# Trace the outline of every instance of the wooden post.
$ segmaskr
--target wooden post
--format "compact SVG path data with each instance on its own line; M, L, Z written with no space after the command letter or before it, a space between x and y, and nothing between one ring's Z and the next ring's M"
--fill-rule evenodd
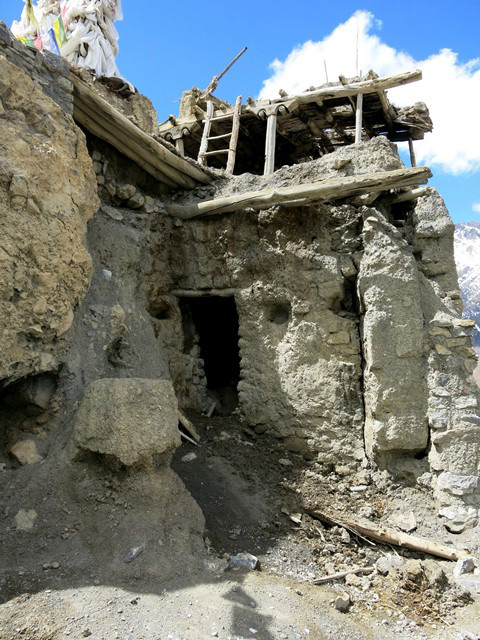
M229 150L227 164L226 169L226 173L233 174L235 163L236 155L236 151L238 139L240 124L241 107L242 101L242 96L238 96L236 101L234 114L233 115L232 132L230 138Z
M416 160L413 142L412 138L410 137L408 141L410 155L411 165L412 167L416 167Z
M277 117L275 112L267 116L266 144L265 147L265 158L264 175L270 175L274 173L275 159L276 133Z
M357 94L356 111L356 127L355 140L355 144L359 144L362 140L362 123L363 101L363 93Z
M213 101L207 100L207 110L205 122L199 151L198 160L199 163L205 166L206 164L206 154L208 147L208 139L210 135L211 125L211 119L214 113Z
M181 156L184 156L185 154L184 147L184 143L183 138L177 138L175 141L175 145L177 150Z

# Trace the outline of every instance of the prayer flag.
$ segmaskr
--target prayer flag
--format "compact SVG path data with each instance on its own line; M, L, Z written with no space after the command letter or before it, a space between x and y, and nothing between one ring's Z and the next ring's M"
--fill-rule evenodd
M55 33L53 28L52 28L48 31L49 39L49 45L47 48L53 53L60 56L61 54L59 45L57 41Z
M54 23L53 28L59 48L61 49L62 46L66 40L66 36L62 17L60 14L57 19Z

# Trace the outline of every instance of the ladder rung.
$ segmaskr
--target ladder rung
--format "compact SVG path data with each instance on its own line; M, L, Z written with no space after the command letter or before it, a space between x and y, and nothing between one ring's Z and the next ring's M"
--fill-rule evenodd
M227 154L229 153L229 149L220 149L222 150L218 150L207 152L204 154L205 156L218 155Z
M216 121L227 120L232 119L233 115L233 112L232 114L225 114L223 115L210 118L210 122ZM207 121L205 120L201 121L204 123Z
M231 132L225 134L214 136L208 138L209 141L213 140L217 140L229 137L231 137Z

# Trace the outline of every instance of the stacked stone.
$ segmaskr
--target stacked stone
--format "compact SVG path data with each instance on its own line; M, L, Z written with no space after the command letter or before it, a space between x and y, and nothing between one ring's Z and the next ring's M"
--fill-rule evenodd
M4 55L8 61L19 67L29 75L32 80L36 81L46 95L52 99L69 115L73 115L73 86L69 79L70 67L66 60L47 51L41 52L26 46L14 38L4 23L0 21L0 53Z
M438 312L430 322L429 333L433 348L429 360L429 424L431 432L431 447L429 459L432 470L438 474L436 482L436 493L442 507L441 514L447 518L447 526L453 531L458 532L476 524L476 507L480 502L480 483L479 479L480 457L480 423L478 390L471 376L476 364L476 355L472 345L473 321L456 317L443 312Z

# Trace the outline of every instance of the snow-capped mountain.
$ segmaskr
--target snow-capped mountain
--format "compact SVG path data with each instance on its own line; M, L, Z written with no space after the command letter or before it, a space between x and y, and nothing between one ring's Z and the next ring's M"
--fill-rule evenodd
M457 224L455 232L455 257L459 280L461 294L464 304L464 316L476 321L476 329L475 343L480 348L480 223L476 222L462 224Z

